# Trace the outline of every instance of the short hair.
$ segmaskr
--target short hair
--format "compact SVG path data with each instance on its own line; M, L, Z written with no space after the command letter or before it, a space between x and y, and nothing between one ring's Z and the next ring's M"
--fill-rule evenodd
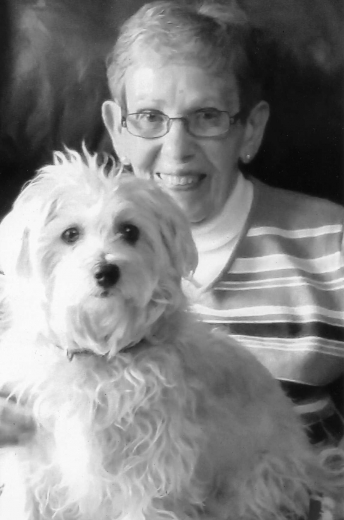
M250 26L244 13L230 0L219 1L205 0L201 3L172 0L170 1L155 1L144 5L122 25L116 44L107 59L107 70L109 86L112 95L122 106L125 102L123 89L125 72L135 61L137 51L154 50L165 62L189 62L199 66L215 76L226 79L226 75L233 72L236 80L239 92L240 109L248 114L250 110L261 98L262 77L259 62L259 43L256 30Z

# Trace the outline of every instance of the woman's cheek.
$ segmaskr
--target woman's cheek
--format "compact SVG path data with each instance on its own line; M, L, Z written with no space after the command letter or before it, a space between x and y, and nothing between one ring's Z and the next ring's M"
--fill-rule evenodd
M135 143L131 143L130 155L129 159L132 166L134 170L135 176L142 178L149 178L151 173L154 171L154 167L157 155L157 147L152 145L151 141L140 139L138 139Z

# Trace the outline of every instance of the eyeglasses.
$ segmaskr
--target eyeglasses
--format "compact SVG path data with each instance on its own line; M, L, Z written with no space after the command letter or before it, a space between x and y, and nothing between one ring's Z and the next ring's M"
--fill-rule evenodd
M227 111L222 111L211 108L204 108L190 113L183 117L179 117L171 118L162 112L151 110L147 110L137 113L131 113L122 117L121 123L132 135L147 139L153 139L161 137L169 133L173 120L181 120L184 124L186 129L189 134L195 137L217 137L225 135L229 130L230 126L236 124L242 116L242 110L231 116Z

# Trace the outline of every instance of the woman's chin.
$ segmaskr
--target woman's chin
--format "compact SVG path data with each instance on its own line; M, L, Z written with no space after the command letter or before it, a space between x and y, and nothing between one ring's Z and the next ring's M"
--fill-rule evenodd
M191 225L200 223L208 219L208 218L213 212L211 209L211 205L209 202L200 191L201 190L189 191L185 191L167 190L174 200L183 211Z
M191 226L195 225L200 224L208 220L208 212L206 211L206 207L199 204L200 203L191 205L184 202L185 201L179 202L177 199L176 201L186 215L187 218L191 225Z

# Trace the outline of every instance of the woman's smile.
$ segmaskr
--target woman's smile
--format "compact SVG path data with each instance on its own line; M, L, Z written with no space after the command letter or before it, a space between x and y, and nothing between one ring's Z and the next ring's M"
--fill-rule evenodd
M162 184L167 188L171 190L182 190L184 191L197 189L202 183L207 176L204 174L192 173L188 173L174 174L172 173L166 174L158 172L154 175L158 178L157 181Z

